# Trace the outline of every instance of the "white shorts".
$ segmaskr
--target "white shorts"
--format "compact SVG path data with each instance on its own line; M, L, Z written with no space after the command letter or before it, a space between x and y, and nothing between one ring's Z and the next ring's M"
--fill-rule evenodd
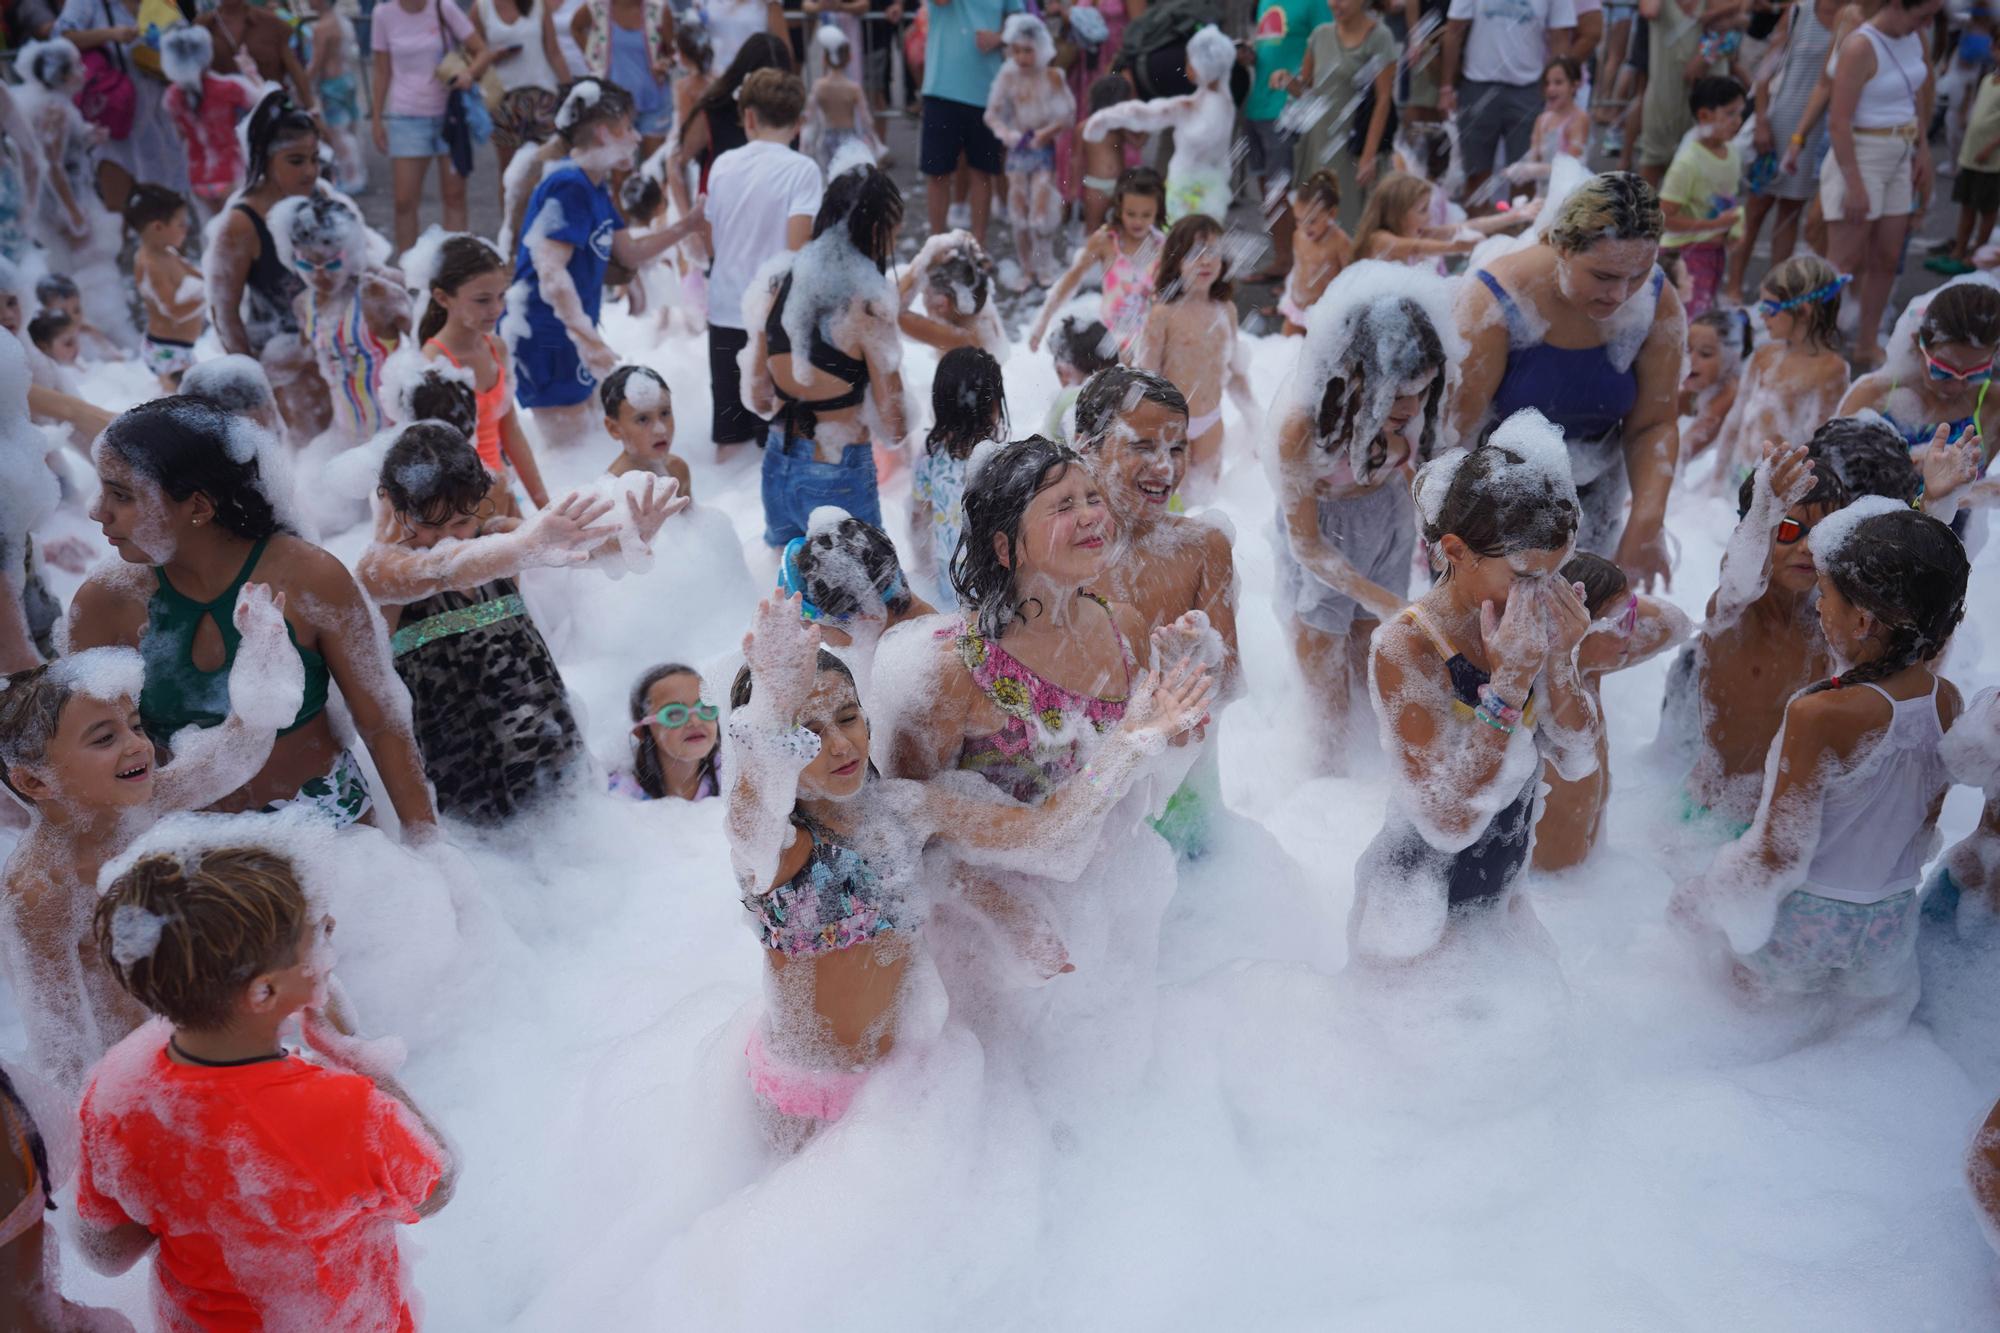
M1908 215L1917 211L1913 177L1915 146L1915 125L1911 125L1908 136L1899 133L1881 134L1855 132L1854 141L1857 164L1867 192L1867 208L1864 217L1850 217L1847 207L1845 181L1832 152L1824 159L1820 181L1820 200L1825 218L1830 222Z

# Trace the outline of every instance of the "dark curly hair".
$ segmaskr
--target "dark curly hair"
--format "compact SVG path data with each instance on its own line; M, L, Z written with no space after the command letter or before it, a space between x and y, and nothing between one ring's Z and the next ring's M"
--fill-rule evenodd
M1905 507L1862 519L1842 543L1819 566L1846 600L1879 621L1889 633L1881 656L1809 688L1810 692L1885 679L1909 667L1939 657L1962 618L1970 565L1963 545L1947 524Z
M1019 549L1024 512L1037 494L1060 481L1071 466L1082 466L1081 456L1067 447L1038 435L1010 443L983 464L964 492L962 533L948 573L962 604L971 610L979 634L997 640L1020 615L1024 604L1015 587L1015 570L997 554L995 537L1001 537L1009 551Z
M1440 334L1418 301L1405 297L1364 306L1356 312L1346 355L1325 384L1314 421L1315 440L1320 448L1330 452L1344 447L1364 432L1372 434L1365 461L1370 475L1387 461L1388 447L1381 434L1384 417L1374 417L1374 406L1388 401L1380 396L1381 386L1407 383L1426 371L1436 372L1423 401L1421 433L1415 455L1420 462L1429 461L1436 449L1443 415L1447 362Z
M230 533L256 542L283 530L275 509L262 487L263 480L255 450L242 460L232 455L232 443L240 451L245 432L256 429L205 398L178 396L143 403L118 416L99 438L99 447L116 457L179 503L198 493L205 495L215 509L215 522Z
M1445 535L1455 535L1475 553L1490 558L1527 550L1558 550L1567 544L1576 533L1580 514L1572 492L1567 493L1551 478L1532 471L1523 476L1527 461L1523 455L1490 440L1474 446L1456 466L1432 518L1424 519L1421 530L1426 543L1435 549ZM1416 496L1420 512L1430 510L1425 484L1439 484L1431 469L1445 466L1451 454L1431 463L1417 479Z
M1823 464L1816 470L1834 476L1844 492L1837 499L1810 497L1805 503L1840 507L1852 499L1877 494L1905 503L1915 502L1922 490L1921 475L1899 433L1882 418L1873 415L1836 417L1821 424L1813 433L1808 448L1815 461Z
M415 516L429 522L443 522L457 516L476 512L491 490L492 480L475 450L460 431L442 421L416 421L402 429L384 457L379 482L381 492L396 512Z

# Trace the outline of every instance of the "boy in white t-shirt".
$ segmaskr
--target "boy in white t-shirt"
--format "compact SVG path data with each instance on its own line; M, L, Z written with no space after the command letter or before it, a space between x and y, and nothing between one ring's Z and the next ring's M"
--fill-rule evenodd
M719 449L762 438L767 425L741 402L737 355L748 343L741 307L744 293L758 269L777 254L801 248L810 237L823 189L820 169L813 160L791 148L807 98L803 84L796 75L770 68L753 71L741 84L737 99L747 144L718 155L709 172L706 208L713 258L709 273L709 349L713 411L712 439Z

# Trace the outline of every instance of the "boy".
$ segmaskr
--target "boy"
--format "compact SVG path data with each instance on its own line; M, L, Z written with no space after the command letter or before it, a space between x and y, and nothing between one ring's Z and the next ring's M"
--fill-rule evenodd
M628 365L619 367L605 382L601 392L605 429L622 450L606 470L615 477L635 470L676 480L681 495L691 496L691 477L685 461L673 455L674 425L671 391L663 378L649 367Z
M126 224L140 242L134 256L134 281L145 303L146 319L142 350L144 360L167 395L179 392L183 376L193 363L193 348L206 326L206 298L199 271L182 252L190 226L188 205L180 195L154 184L135 185L123 213Z
M36 348L59 366L73 368L77 365L80 353L79 339L80 335L76 323L69 315L58 310L43 310L28 322L27 331Z
M767 424L742 403L738 355L750 342L742 311L743 297L757 271L774 256L799 249L810 239L823 188L819 169L811 159L789 147L805 104L804 86L796 76L774 69L755 71L744 80L737 98L747 143L717 156L710 171L708 190L709 245L713 258L708 277L709 303L708 343L713 411L711 437L720 456L728 447L764 438Z
M153 1286L154 1311L163 1328L318 1328L415 1329L393 1227L436 1213L450 1198L457 1169L439 1134L362 1044L333 1033L319 1010L329 978L331 919L311 909L288 860L258 846L148 855L117 877L96 907L94 941L122 987L166 1023L148 1023L118 1045L97 1067L82 1105L77 1227L87 1257L104 1272L120 1273L158 1244ZM302 1011L305 1039L327 1062L311 1063L279 1046L279 1028Z
M597 327L608 265L613 261L635 271L672 248L702 224L701 202L681 221L643 238L629 236L606 183L614 172L631 167L638 145L631 94L614 84L587 76L568 85L556 114L556 129L569 153L542 176L525 209L514 275L516 289L525 289L525 331L514 343L517 402L536 413L546 438L575 439L585 436L598 377L615 370L620 358L600 337Z
M1688 101L1696 122L1695 132L1680 143L1659 190L1667 230L1661 246L1682 256L1692 282L1692 298L1685 312L1690 322L1713 304L1726 260L1728 241L1741 238L1742 211L1738 201L1742 171L1741 156L1733 141L1743 119L1745 89L1732 77L1703 77L1692 81Z
M1958 160L1959 171L1953 183L1952 200L1960 206L1957 230L1950 252L1926 262L1926 267L1939 273L1956 274L1972 271L1971 257L1990 240L2000 209L2000 73L1988 72L1979 80Z

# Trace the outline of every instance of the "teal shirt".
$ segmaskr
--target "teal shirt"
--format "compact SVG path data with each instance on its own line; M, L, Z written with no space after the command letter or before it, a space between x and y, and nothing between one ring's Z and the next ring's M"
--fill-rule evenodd
M929 6L922 95L985 108L992 83L1005 61L1005 47L996 47L990 54L979 51L974 33L984 30L998 34L1007 15L1023 11L1021 0L951 0Z
M1300 69L1312 30L1334 19L1326 0L1261 0L1252 41L1255 64L1254 84L1244 105L1245 118L1254 121L1276 120L1288 102L1285 94L1268 87L1272 72L1282 70L1295 75Z

